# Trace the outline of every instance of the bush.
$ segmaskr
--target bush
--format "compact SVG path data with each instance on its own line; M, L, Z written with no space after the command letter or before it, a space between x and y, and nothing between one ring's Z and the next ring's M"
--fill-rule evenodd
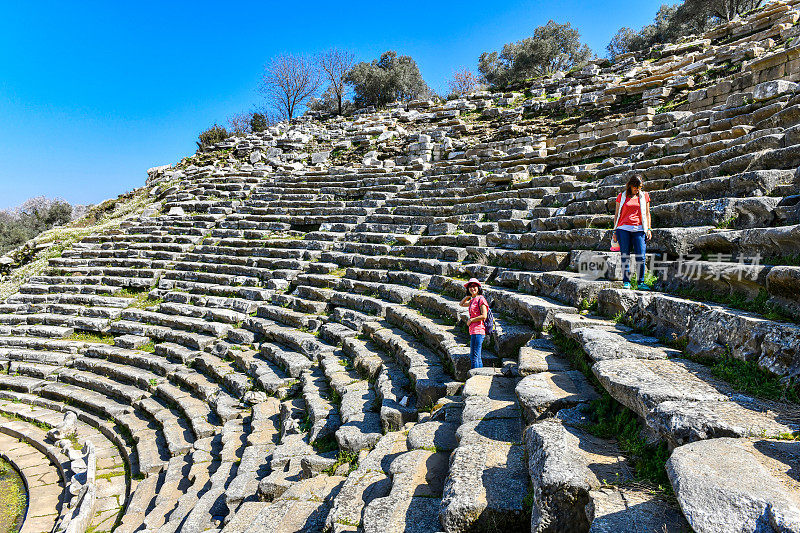
M0 254L4 253L23 244L44 231L48 230L57 225L62 225L72 221L73 206L62 200L50 200L43 197L28 199L20 208L11 212L0 212Z
M253 112L250 118L250 127L253 132L260 132L266 130L268 126L266 118L263 113Z
M204 131L199 134L199 140L197 143L199 149L204 149L218 143L223 141L229 137L229 135L225 128L215 123L212 127Z
M318 98L312 98L308 105L309 110L320 112L326 115L335 115L339 114L339 102L336 93L329 88ZM346 100L342 100L341 115L350 115L354 110L353 103Z
M395 101L409 101L414 99L427 97L433 94L423 79L416 63L410 56L399 56L393 51L386 51L380 58L369 63L363 62L356 64L347 74L346 81L352 88L354 92L354 102L358 107L374 106L379 107Z
M674 42L685 36L702 33L715 24L730 20L735 16L744 14L761 6L764 0L685 0L681 3L672 5L663 4L659 9L652 24L647 25L637 32L629 28L622 27L612 39L606 49L611 59L628 52L642 50L656 45Z
M501 52L484 53L480 55L478 69L486 81L495 88L501 88L519 84L532 77L550 75L557 71L565 71L585 65L591 57L592 53L588 46L581 43L579 31L571 27L570 23L559 24L551 19L547 24L536 28L533 36L514 43L505 44Z

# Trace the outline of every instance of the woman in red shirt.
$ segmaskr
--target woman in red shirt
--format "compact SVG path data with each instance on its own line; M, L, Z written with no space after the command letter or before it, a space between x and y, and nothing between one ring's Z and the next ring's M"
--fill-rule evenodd
M641 175L634 175L628 181L625 192L618 195L616 199L616 206L613 238L614 242L618 241L622 258L623 274L623 288L630 288L629 272L630 268L630 252L633 247L638 269L638 290L650 290L649 286L644 283L646 246L646 241L652 238L651 226L650 203L650 196L641 190L642 180Z
M481 284L476 278L471 278L464 286L467 290L470 293L461 300L460 305L469 308L469 319L468 323L470 336L470 353L472 368L482 368L482 359L481 355L483 342L486 334L485 321L488 315L488 303L483 295Z

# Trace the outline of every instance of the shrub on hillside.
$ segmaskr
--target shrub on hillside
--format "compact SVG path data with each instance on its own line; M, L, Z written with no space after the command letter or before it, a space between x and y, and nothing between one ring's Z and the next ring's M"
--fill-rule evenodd
M353 103L347 100L343 100L340 109L339 104L338 97L333 89L329 88L318 98L312 98L308 105L309 110L320 112L326 115L350 115L354 110Z
M387 51L381 55L380 59L372 61L371 63L363 62L356 64L348 73L345 80L352 88L354 93L354 102L358 107L373 106L379 107L395 101L406 101L431 96L433 93L423 79L416 63L410 56L398 56L395 51Z
M73 207L63 200L50 200L43 197L37 197L28 200L16 210L0 212L0 254L4 253L21 245L41 233L57 225L62 225L72 221Z
M197 143L199 149L203 149L223 141L230 136L224 127L214 124L212 127L204 131L199 134L199 140Z
M646 25L639 32L626 27L621 28L614 36L606 49L611 59L628 52L642 50L656 45L674 42L685 36L702 33L715 24L731 20L761 6L765 0L685 0L681 3L671 5L663 4L659 9L652 24Z
M559 24L551 19L546 25L537 27L532 37L504 45L500 53L494 52L480 54L478 69L485 79L492 87L501 88L519 84L532 77L550 75L557 71L565 71L585 65L591 57L592 53L588 46L581 43L579 31L571 27L570 23Z
M266 117L263 113L253 112L250 118L250 128L252 132L260 132L266 130L268 126Z

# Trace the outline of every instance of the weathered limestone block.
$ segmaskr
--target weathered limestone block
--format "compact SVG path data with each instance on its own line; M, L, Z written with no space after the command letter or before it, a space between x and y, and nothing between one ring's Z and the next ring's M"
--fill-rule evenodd
M762 83L756 86L753 92L753 98L757 101L763 101L771 99L784 94L792 94L796 89L798 84L785 80L775 80Z
M392 487L388 496L372 500L365 508L362 521L364 533L398 533L403 532L420 533L440 530L438 515L442 488L448 467L448 453L436 453L424 450L414 450L396 457L391 463Z
M783 441L719 438L692 443L676 448L665 466L683 512L694 530L705 533L752 532L777 532L800 531L800 486L796 474L799 466L798 443Z
M631 409L647 421L649 425L673 442L680 443L695 439L726 435L740 436L763 435L775 436L794 431L799 427L798 422L792 420L792 410L790 406L761 401L737 394L725 383L714 378L708 367L681 359L659 360L619 359L600 361L591 368L604 388L618 401Z
M479 427L463 433L459 445L451 455L448 476L444 489L439 517L445 531L449 533L459 533L487 527L507 528L511 531L519 530L524 527L523 499L528 485L528 477L525 466L525 451L522 445L511 442L499 441L483 436Z
M766 276L766 288L770 295L769 302L778 306L795 318L800 320L800 267L790 266L776 266L771 268Z
M648 491L627 488L623 489L611 487L605 487L592 492L592 500L587 507L587 515L591 522L590 533L613 533L625 531L633 531L669 533L681 533L688 530L688 525L680 509L665 500L655 497Z
M651 212L654 225L658 227L665 226L692 226L730 224L736 228L764 227L772 224L775 219L775 209L781 199L773 197L761 197L759 198L725 198L703 201L687 201L662 204L651 206Z
M57 425L50 430L47 434L48 438L55 442L63 439L67 439L77 434L77 414L73 411L67 410L64 414L63 420Z
M538 339L533 339L520 348L517 368L520 375L525 376L539 372L560 372L569 370L571 366L564 358L556 355L556 347L548 338L540 338Z
M591 523L584 510L591 500L590 491L600 487L602 479L615 479L613 472L625 462L620 454L606 443L575 428L569 428L554 420L549 420L528 426L525 432L529 472L534 491L535 503L531 519L531 531L536 533L587 532Z
M542 372L529 375L522 379L517 385L515 391L527 421L532 422L565 408L572 407L580 403L592 401L599 396L583 374L575 370L561 372Z

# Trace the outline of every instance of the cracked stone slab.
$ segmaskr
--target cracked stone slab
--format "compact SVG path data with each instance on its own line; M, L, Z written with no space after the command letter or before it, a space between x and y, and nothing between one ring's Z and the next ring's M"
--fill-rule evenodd
M696 442L676 448L667 463L667 472L682 510L695 531L713 533L776 532L800 531L800 442L779 440L719 438Z

